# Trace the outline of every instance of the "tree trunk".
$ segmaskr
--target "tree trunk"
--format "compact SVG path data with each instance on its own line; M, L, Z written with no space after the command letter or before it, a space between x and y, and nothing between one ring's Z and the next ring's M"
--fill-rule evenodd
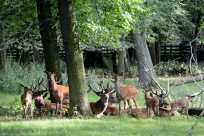
M40 56L40 52L38 48L37 47L33 47L33 54L34 62L40 62L41 61Z
M118 58L118 62L117 69L117 74L122 73L120 72L124 72L125 67L124 63L125 65L125 61L126 51L125 50L121 50L117 52L118 56L117 54ZM123 73L123 75L124 75L124 74Z
M6 69L6 52L5 41L4 26L4 21L3 21L1 22L0 23L0 71L5 71Z
M200 81L204 79L204 74L200 75L198 75L191 77L186 78L178 80L175 80L170 83L170 86L177 86L182 85L188 83L195 82L196 81Z
M107 68L107 66L106 66L102 56L102 53L98 51L86 51L86 57L84 63L84 65L86 68L93 67Z
M22 49L22 51L20 59L20 63L23 65L29 65L30 63L30 55L29 50Z
M156 75L153 66L149 51L147 46L146 39L146 33L144 32L138 33L134 33L132 30L131 32L131 37L135 45L136 51L136 59L138 63L139 77L139 86L149 87L150 86L154 85L154 83L152 79L149 75L149 74L156 78ZM148 71L145 70L148 69ZM149 73L146 73L147 72Z
M116 51L112 51L111 56L112 62L113 72L116 73L117 73L117 52Z
M74 5L74 0L58 0L58 6L60 18L60 22L62 35L63 42L65 50L66 61L68 77L68 81L70 89L70 106L69 115L72 116L79 112L83 117L86 117L92 115L92 114L88 100L88 96L86 86L85 77L85 73L83 59L83 55L82 51L79 46L79 40L77 31L76 26L77 21L76 19Z
M57 74L57 79L61 79L61 75L59 71L60 71L59 56L58 52L57 41L56 28L52 26L54 26L53 19L51 12L50 1L44 0L36 0L37 6L38 19L39 23L40 32L42 40L44 55L46 70L50 72L54 72L58 71ZM51 102L56 102L55 99L52 94L51 85L50 81L49 80L49 85Z

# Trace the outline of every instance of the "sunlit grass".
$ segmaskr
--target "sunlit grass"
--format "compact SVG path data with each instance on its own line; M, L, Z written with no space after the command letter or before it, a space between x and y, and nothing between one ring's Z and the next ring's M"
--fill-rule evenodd
M132 135L141 136L146 136L151 134L157 136L162 136L166 135L171 136L183 136L187 134L194 123L196 119L193 117L189 117L189 120L187 120L186 116L176 117L169 121L167 118L142 119L138 119L126 117L109 117L107 116L100 119L88 119L82 120L84 119L52 118L37 119L21 120L5 120L0 122L0 135L18 135L22 136L26 135L33 136L39 135L44 136L53 136L60 135L58 136L69 135L76 136L80 135L87 136L102 136L106 135L111 136L111 135L124 136L134 136ZM192 135L197 136L202 136L203 134L204 121L202 118L194 131L193 131ZM0 117L1 121L3 117Z

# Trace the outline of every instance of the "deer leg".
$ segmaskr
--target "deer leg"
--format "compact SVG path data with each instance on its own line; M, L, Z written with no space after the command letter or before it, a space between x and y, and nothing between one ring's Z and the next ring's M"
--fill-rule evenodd
M130 103L130 100L127 100L127 102L130 110L131 108L132 110L132 107Z
M31 113L31 117L33 118L32 105L30 103L29 109Z
M126 100L124 100L124 110L125 112L126 104Z
M149 111L149 107L145 108L147 109L147 119L148 117Z
M187 120L188 118L188 106L187 105L185 109L186 109Z
M121 102L120 100L118 101L119 107L119 113L120 111L119 115L121 116L121 104L120 106Z
M59 104L59 100L57 101L56 102L56 115L58 115Z
M137 103L135 99L134 98L132 99L135 105L136 110L137 108Z

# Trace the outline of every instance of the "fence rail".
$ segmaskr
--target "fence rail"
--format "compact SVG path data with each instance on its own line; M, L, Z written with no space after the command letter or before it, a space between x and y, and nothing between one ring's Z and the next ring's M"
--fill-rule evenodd
M190 56L190 46L186 46L186 45L181 44L179 45L161 45L160 48L160 55L161 61L175 60L180 61L188 61ZM7 57L9 57L18 60L21 58L23 52L22 48L21 50L15 47L12 47L7 49ZM63 48L61 47L59 47L59 57L61 58L65 58L65 52ZM104 48L102 51L103 54L110 54L111 52L111 50ZM204 49L199 55L198 53L198 57L200 57L200 60L204 60ZM40 57L42 60L43 56L43 51L41 48L40 53ZM34 50L30 51L31 60L33 60L33 51Z

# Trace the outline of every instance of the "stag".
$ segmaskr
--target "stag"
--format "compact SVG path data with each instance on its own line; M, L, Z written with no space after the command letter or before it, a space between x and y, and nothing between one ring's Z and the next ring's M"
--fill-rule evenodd
M150 112L151 108L154 112L154 114L155 114L157 110L157 114L159 114L159 101L158 97L151 97L149 93L150 90L151 92L152 88L146 89L147 88L142 88L145 90L143 91L145 95L145 100L147 108L147 116L148 118L151 114Z
M21 85L24 89L24 92L21 96L21 102L23 107L24 115L23 113L23 118L26 119L28 118L27 111L29 109L31 113L31 117L33 117L32 112L32 96L29 92L31 89L31 87L26 85L21 84Z
M100 81L100 83L98 83L99 87L100 85L102 89L101 91L98 89L94 89L92 86L92 84L89 80L89 85L88 85L90 88L89 92L91 90L95 92L96 95L100 96L100 99L96 102L91 102L90 105L93 115L94 115L98 118L102 117L108 106L109 97L115 90L115 88L110 86L109 83L108 83L106 87L104 87L103 82L104 81Z
M53 73L46 71L46 72L48 76L51 81L51 85L52 93L56 101L56 115L57 115L59 107L59 103L60 105L60 109L62 109L62 103L63 99L68 99L69 95L69 87L67 86L59 85L58 86L56 81L55 79L55 75L57 74Z
M171 109L168 115L169 120L170 120L173 112L176 111L177 111L178 108L182 108L182 110L185 109L186 110L187 120L188 118L188 109L190 104L193 100L195 97L196 96L192 96L188 95L186 98L182 98L175 100L174 101L170 103Z
M169 94L168 92L164 93L162 90L161 94L158 94L156 89L156 91L155 93L152 89L151 92L151 93L155 95L159 100L159 107L161 107L168 108L166 107L170 104L165 100L166 96L167 98Z
M114 77L115 81L113 82L115 82L116 96L117 100L118 98L119 110L121 114L121 106L120 104L122 100L124 103L124 111L126 106L126 102L127 100L130 109L132 108L130 104L130 100L132 99L135 105L135 108L137 108L136 97L138 92L136 88L133 86L126 86L124 87L120 86L120 78L123 74L123 73L122 71L119 75L112 73L112 74Z

